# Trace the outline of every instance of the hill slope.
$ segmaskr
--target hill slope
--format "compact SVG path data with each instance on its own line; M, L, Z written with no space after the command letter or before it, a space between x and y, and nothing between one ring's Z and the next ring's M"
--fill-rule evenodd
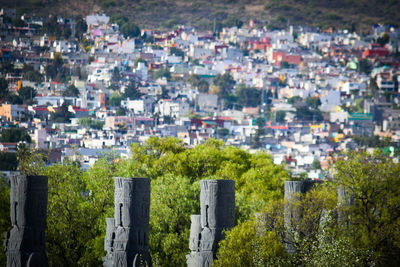
M216 27L236 25L240 20L247 23L251 18L271 27L280 27L289 24L298 24L318 26L325 28L332 27L340 28L345 27L350 28L369 27L374 23L400 24L400 1L396 0L255 0L217 0L213 1L203 0L89 0L82 1L78 0L13 0L0 0L1 7L16 7L19 13L28 12L33 12L39 15L57 14L66 16L85 15L95 12L103 12L112 16L123 16L142 27L151 28L168 28L178 24L188 24L211 30L214 26L214 20Z

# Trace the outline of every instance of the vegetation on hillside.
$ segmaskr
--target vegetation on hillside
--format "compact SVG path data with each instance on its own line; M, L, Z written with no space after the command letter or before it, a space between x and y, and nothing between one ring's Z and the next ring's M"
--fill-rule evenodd
M399 25L400 2L396 0L342 0L332 1L324 0L320 1L314 0L258 0L254 1L236 0L229 0L209 1L203 0L177 1L165 0L161 1L155 0L150 1L106 0L94 0L86 1L70 0L67 6L63 2L52 0L15 0L16 3L4 0L0 0L0 4L5 7L17 7L19 13L29 13L33 10L37 14L41 15L56 14L66 16L80 16L95 12L110 14L123 29L125 35L137 35L136 24L141 28L164 28L171 29L178 24L194 25L207 30L220 29L224 26L240 26L252 19L259 22L264 26L272 28L285 26L289 24L298 24L318 26L324 28L334 27L339 28L346 28L359 31L360 26L365 30L370 30L370 26L375 23L382 23Z

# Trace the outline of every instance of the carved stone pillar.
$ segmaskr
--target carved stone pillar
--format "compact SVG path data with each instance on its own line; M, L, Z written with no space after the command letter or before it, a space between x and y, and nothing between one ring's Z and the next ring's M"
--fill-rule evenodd
M235 192L234 181L230 180L201 180L200 183L201 188L200 201L201 215L192 215L191 219L192 221L189 245L191 252L187 257L187 262L188 266L211 266L212 262L216 257L218 248L218 244L224 237L223 231L231 229L234 225L235 217Z
M114 177L115 185L114 202L115 210L115 214L114 218L107 218L107 228L105 242L105 248L107 255L103 258L104 266L124 267L133 266L153 266L149 252L148 233L150 203L150 179L146 178L124 178Z
M48 180L46 176L35 176L15 175L10 177L11 185L10 199L11 213L11 222L13 227L10 231L6 233L5 240L5 246L7 257L7 267L32 266L48 266L48 262L46 254L45 238L45 234L47 214L48 188Z

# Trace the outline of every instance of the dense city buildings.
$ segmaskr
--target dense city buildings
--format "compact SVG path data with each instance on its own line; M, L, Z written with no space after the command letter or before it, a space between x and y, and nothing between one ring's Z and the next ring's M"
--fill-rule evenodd
M13 229L5 243L9 262L29 261L32 249L25 253L12 247L20 235L15 209L26 195L14 178L46 177L47 229L44 241L45 222L41 222L40 254L49 266L99 265L112 266L147 264L157 266L205 265L228 266L234 262L241 266L250 266L243 255L249 255L254 266L295 266L312 258L326 263L337 259L336 265L377 266L400 262L398 220L400 136L400 28L389 25L371 25L368 30L321 28L288 24L280 29L251 20L245 23L238 21L225 28L215 22L211 30L175 23L167 30L138 28L127 17L94 13L84 17L36 16L10 8L0 11L0 218L8 217L10 206ZM0 229L11 229L7 222L0 220ZM15 201L18 190L22 190L21 201ZM12 185L11 203L8 194L10 180ZM36 209L45 210L41 203ZM1 264L6 259L0 254Z

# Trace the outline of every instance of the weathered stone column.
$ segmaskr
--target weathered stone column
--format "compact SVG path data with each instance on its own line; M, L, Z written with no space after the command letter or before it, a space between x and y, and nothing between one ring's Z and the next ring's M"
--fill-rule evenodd
M6 233L5 240L5 245L7 257L7 267L22 266L37 267L41 266L48 267L48 262L46 254L45 238L45 234L47 214L48 188L48 178L45 176L35 176L15 175L10 178L11 184L10 201L12 230Z
M125 178L115 177L115 189L114 198L115 214L114 218L107 218L107 229L105 241L105 248L107 255L103 258L104 266L124 267L133 266L153 266L149 252L148 233L150 203L150 179L146 178Z
M192 215L191 220L192 220L191 233L189 244L191 250L191 254L187 255L187 262L188 266L211 266L212 262L216 257L218 248L218 244L224 237L223 231L231 229L234 225L235 217L235 192L234 181L230 180L201 180L200 183L201 188L200 201L201 215ZM197 236L199 240L197 242Z

